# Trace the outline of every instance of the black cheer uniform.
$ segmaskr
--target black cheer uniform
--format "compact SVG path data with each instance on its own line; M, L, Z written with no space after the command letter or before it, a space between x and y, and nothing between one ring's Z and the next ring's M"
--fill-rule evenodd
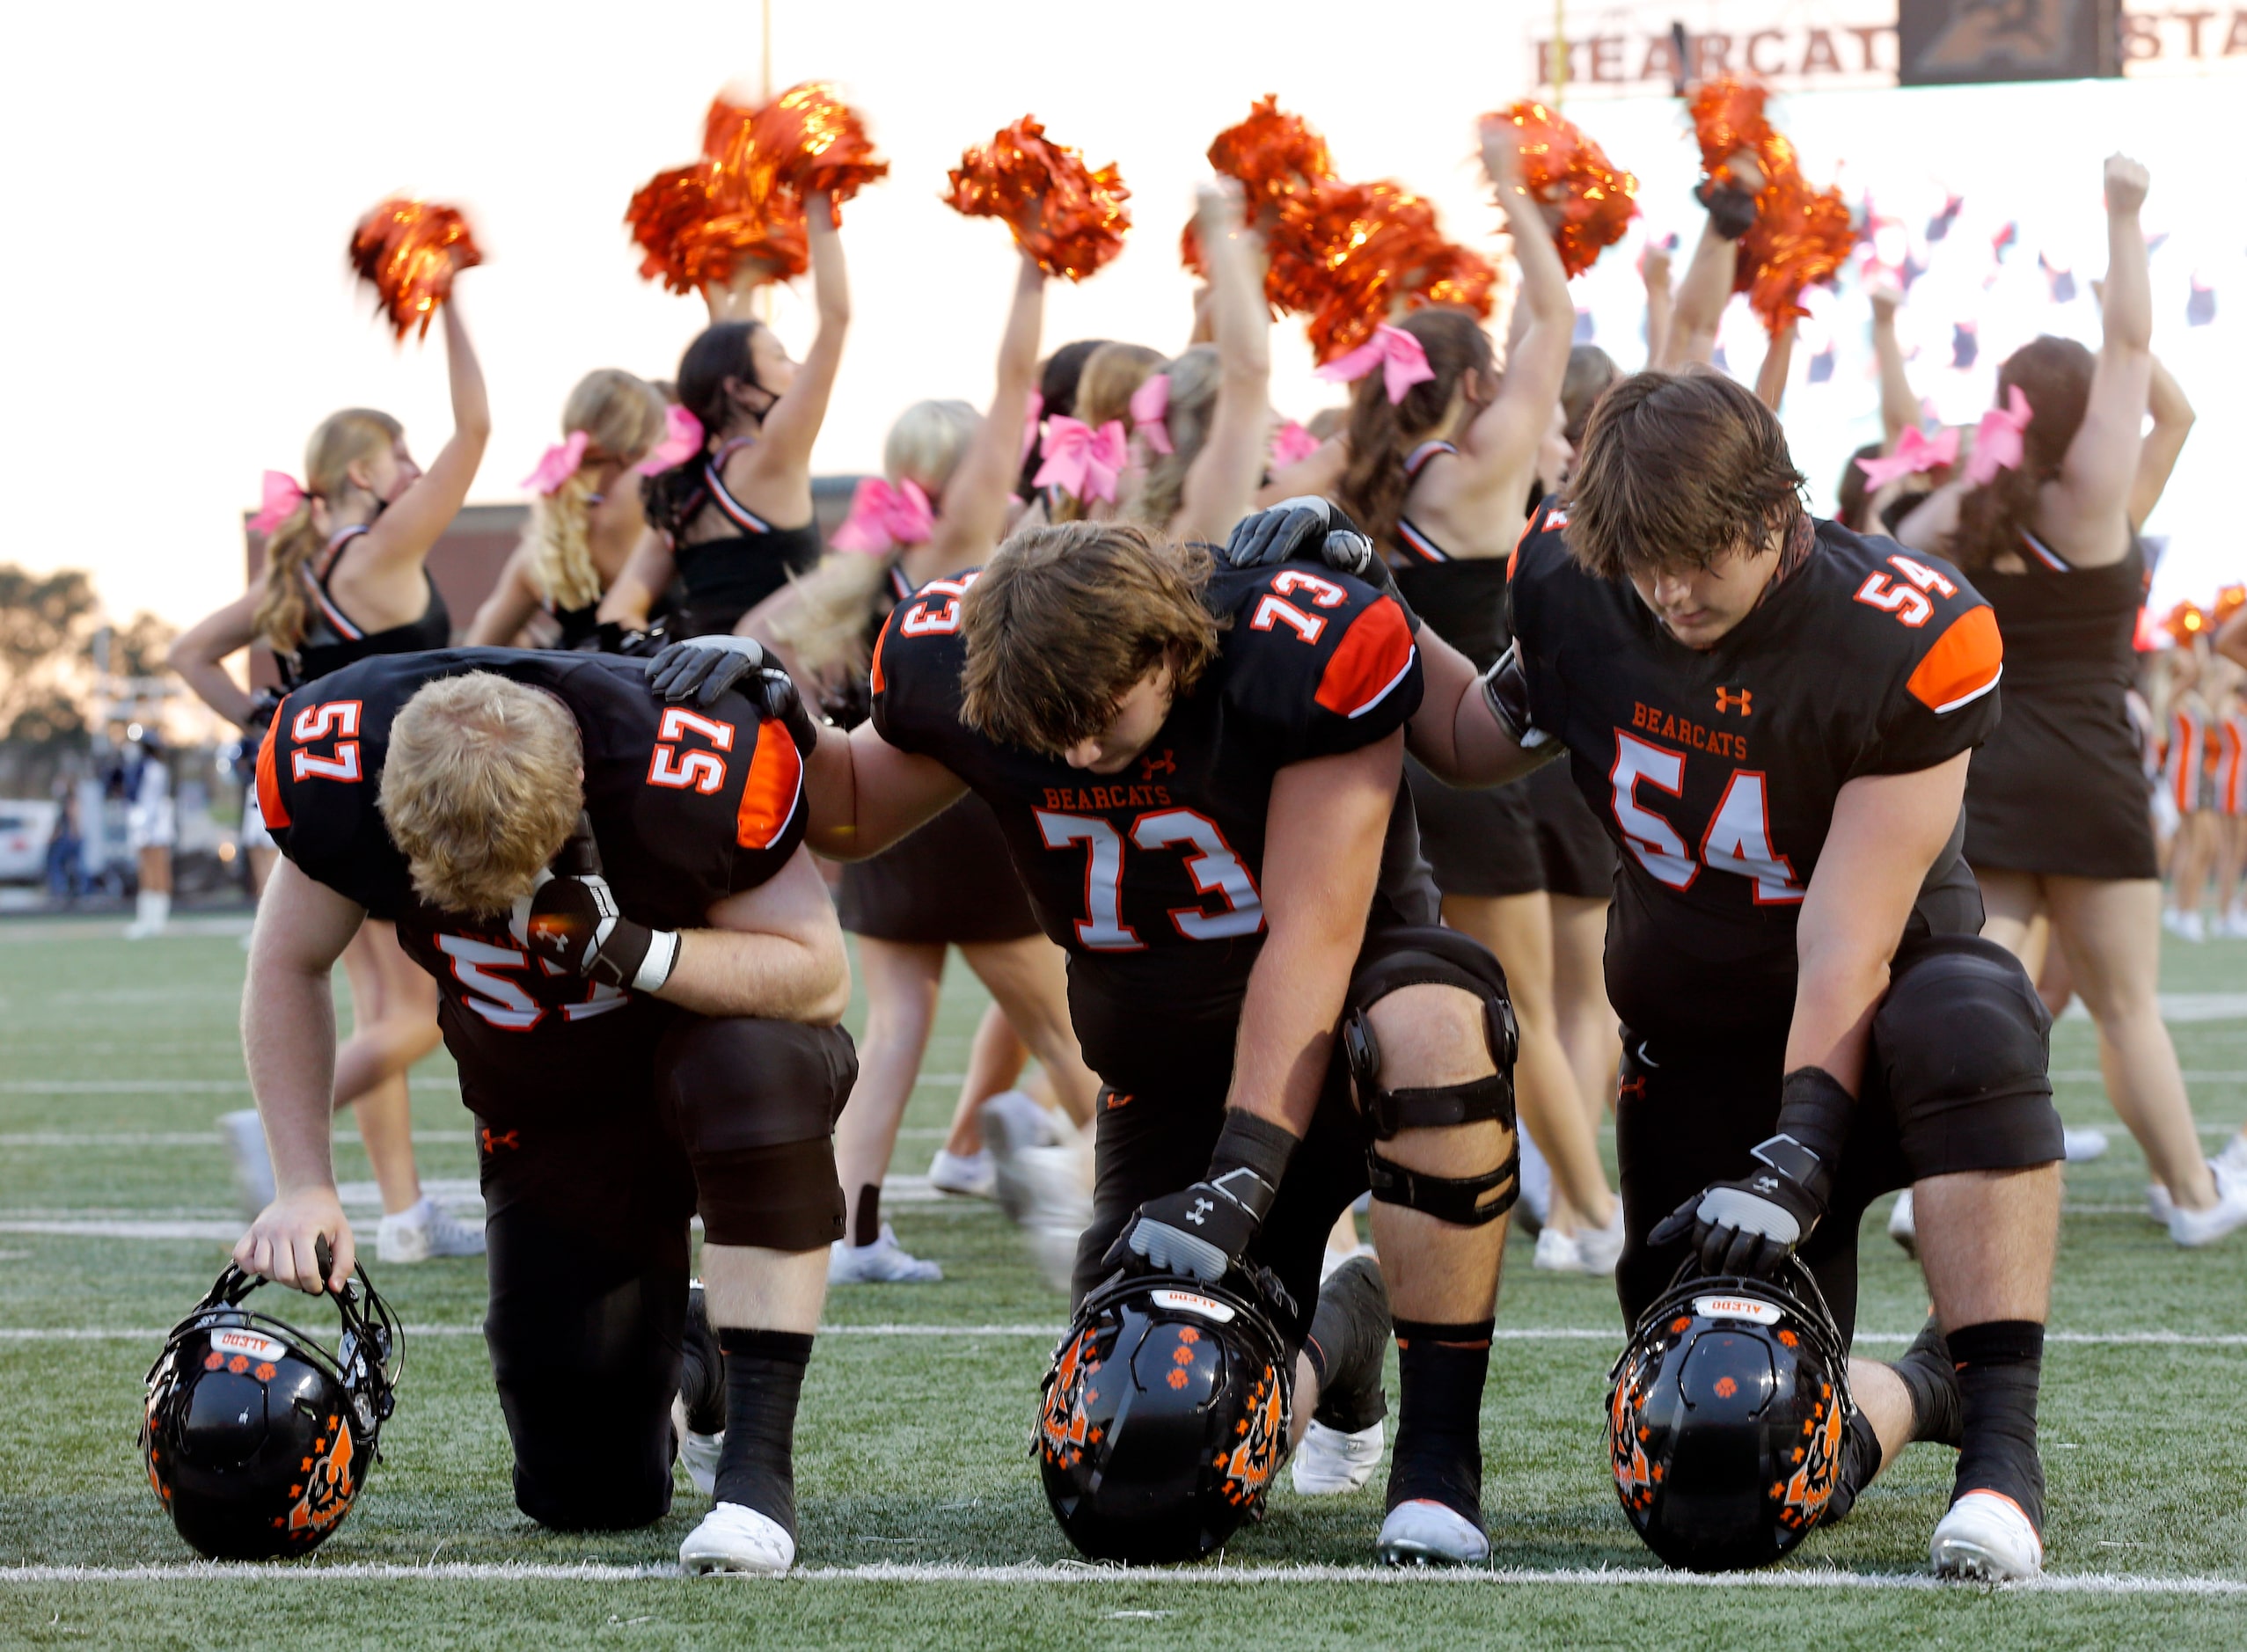
M1488 898L1533 893L1546 888L1530 800L1523 785L1464 790L1446 786L1409 755L1405 763L1423 848L1443 895ZM1501 558L1454 559L1410 518L1400 516L1395 537L1404 562L1393 570L1398 590L1416 614L1435 633L1487 671L1511 641L1506 618L1507 559ZM1416 478L1434 457L1458 451L1450 442L1430 442L1416 449L1405 462L1408 476Z
M1994 609L2006 650L2002 722L1973 757L1967 792L1966 858L1978 867L2104 880L2156 878L2159 866L2141 762L2141 745L2126 699L2135 674L2134 632L2148 574L2137 543L2119 563L2097 568L2073 568L2033 539L2026 539L2021 573L1981 572L1976 583Z
M730 694L706 712L660 705L645 688L644 662L599 655L471 648L370 659L290 695L274 716L259 757L257 786L268 829L298 870L395 925L405 951L439 983L441 1024L476 1123L490 1263L487 1338L515 1451L516 1501L533 1518L562 1528L645 1524L669 1509L672 1448L668 1408L677 1390L687 1296L690 1218L699 1211L711 1242L808 1251L841 1236L843 1202L832 1168L831 1129L856 1073L851 1042L841 1028L693 1014L651 997L563 976L531 955L509 918L444 911L420 898L376 805L394 717L425 683L472 671L493 671L558 697L575 719L583 743L585 806L607 879L624 913L657 928L706 928L712 905L769 880L797 851L806 822L800 758L784 730Z
M1144 754L1116 775L1099 775L986 738L961 721L959 602L975 576L932 581L894 611L874 655L874 722L889 744L940 761L991 804L1042 928L1069 953L1072 1017L1086 1060L1103 1081L1096 1125L1094 1217L1080 1245L1074 1288L1079 1297L1101 1277L1100 1261L1140 1202L1184 1187L1204 1173L1222 1122L1243 995L1263 939L1263 856L1274 778L1286 765L1377 743L1404 726L1423 694L1418 655L1398 604L1327 568L1218 569L1204 600L1233 622L1205 677L1179 700ZM1316 1112L1250 1254L1272 1267L1296 1298L1299 1338L1315 1302L1323 1240L1337 1213L1367 1187L1364 1147L1338 1049ZM1436 921L1436 894L1417 854L1409 803L1400 786L1358 969Z
M423 568L428 600L422 614L414 620L370 633L344 612L329 588L336 568L352 543L370 531L362 525L345 529L331 539L316 562L308 562L301 570L311 605L304 632L294 654L275 654L285 685L294 689L370 656L413 653L444 647L450 640L450 611L432 576Z
M1950 565L1819 521L1808 558L1710 650L1678 642L1627 582L1598 580L1573 562L1563 541L1566 507L1541 506L1516 555L1511 607L1534 725L1566 747L1574 781L1621 852L1605 961L1608 994L1625 1027L1617 1134L1628 1242L1617 1283L1628 1320L1663 1286L1682 1252L1649 1253L1645 1232L1709 1181L1739 1173L1747 1149L1772 1131L1797 985L1797 922L1842 787L1857 777L1925 771L1973 748L1996 726L2002 654L1994 615ZM1981 900L1961 851L1963 822L1927 876L1904 932L1830 1212L1804 1251L1845 1327L1854 1314L1855 1232L1866 1202L1925 1175L2040 1164L2059 1157L2059 1128L2043 1066L2046 1018L2016 961L1980 938Z
M865 938L903 944L958 945L1001 943L1021 939L1040 932L991 807L973 792L879 855L843 865L838 907L843 929ZM911 599L914 589L893 564L889 586L892 602ZM840 726L850 727L855 721L830 713Z
M702 482L676 517L683 530L706 508L716 508L738 531L722 537L691 542L674 537L674 565L685 592L684 602L668 618L669 634L675 639L731 632L740 618L785 586L791 574L806 573L817 565L823 546L816 519L793 528L777 528L738 502L726 486L722 474L726 459L750 439L729 442L702 463Z

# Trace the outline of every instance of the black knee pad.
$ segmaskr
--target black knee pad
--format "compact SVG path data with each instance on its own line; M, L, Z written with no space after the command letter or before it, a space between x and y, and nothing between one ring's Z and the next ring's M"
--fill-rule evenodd
M1412 1171L1380 1156L1374 1145L1409 1129L1442 1128L1494 1119L1513 1131L1517 1115L1511 1076L1519 1038L1502 969L1489 950L1453 930L1419 927L1402 932L1350 983L1342 1036L1365 1128L1368 1178L1373 1199L1418 1210L1455 1225L1481 1225L1509 1212L1519 1193L1519 1142L1504 1164L1483 1175L1449 1179ZM1438 984L1466 991L1483 1003L1486 1036L1496 1071L1490 1077L1448 1085L1392 1090L1380 1084L1381 1052L1367 1011L1381 998L1416 984ZM1482 1202L1485 1195L1503 1187L1501 1196Z
M707 1242L794 1251L812 1250L843 1236L845 1203L835 1167L832 1129L855 1079L857 1068L850 1037L838 1027L817 1027L756 1018L688 1018L665 1037L655 1056L658 1096L693 1166Z
M2009 951L1980 937L1952 935L1911 945L1899 956L1889 990L1875 1014L1872 1047L1887 1088L1905 1158L1914 1178L1968 1171L2018 1168L2052 1162L2062 1158L2061 1127L2052 1100L2049 1071L2050 1018L2022 965Z

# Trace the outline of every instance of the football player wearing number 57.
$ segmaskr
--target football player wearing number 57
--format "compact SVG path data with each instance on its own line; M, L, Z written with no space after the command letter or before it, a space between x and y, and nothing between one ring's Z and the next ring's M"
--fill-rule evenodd
M235 1250L241 1267L314 1294L340 1288L354 1265L354 1239L336 1198L326 1122L334 1046L328 970L366 917L393 923L404 951L439 983L439 1019L476 1123L490 1258L487 1333L523 1511L559 1530L647 1525L669 1511L675 1454L715 1503L680 1552L689 1571L785 1572L795 1555L792 1444L795 1410L825 1290L828 1246L843 1232L831 1130L856 1071L850 1038L837 1026L848 998L847 961L830 899L802 850L801 757L811 727L784 674L759 676L698 708L662 707L648 695L643 661L472 648L369 658L295 692L273 716L256 771L263 815L284 857L259 907L244 1005L245 1058L274 1158L278 1193ZM700 1215L708 1327L689 1307L690 1218ZM325 1277L314 1257L321 1239L333 1247Z
M1691 1251L1707 1273L1755 1272L1798 1249L1845 1329L1854 1322L1858 1221L1876 1195L1912 1187L1936 1322L1897 1367L1851 1362L1858 1404L1833 1516L1908 1441L1933 1437L1960 1447L1953 1502L1933 1538L1938 1571L2016 1577L2039 1569L2044 1505L2034 1421L2060 1194L2060 1124L2049 1100L2047 1016L2013 956L1980 937L1982 903L1960 851L1967 759L1997 719L2000 638L1990 608L1949 564L1809 517L1778 421L1751 393L1720 376L1643 374L1610 390L1593 413L1569 499L1541 506L1515 554L1511 588L1515 647L1486 676L1426 638L1428 691L1409 733L1414 753L1453 784L1497 784L1560 756L1622 853L1605 972L1626 1035L1617 1127L1628 1236L1617 1282L1626 1319L1633 1321Z

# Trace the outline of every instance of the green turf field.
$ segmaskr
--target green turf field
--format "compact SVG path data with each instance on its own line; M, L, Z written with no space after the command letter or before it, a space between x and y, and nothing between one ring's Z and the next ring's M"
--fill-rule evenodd
M587 1539L545 1534L512 1507L507 1446L479 1335L481 1262L442 1262L377 1274L409 1331L407 1371L380 1466L340 1532L309 1563L252 1571L196 1569L149 1491L134 1446L141 1381L165 1328L209 1284L238 1224L213 1115L248 1102L234 1030L244 959L234 927L190 919L187 934L128 946L113 923L0 923L0 1645L630 1645L1131 1647L1151 1644L1651 1646L1917 1644L2061 1647L2247 1646L2247 1234L2204 1254L2178 1254L2143 1215L2143 1162L2123 1133L2104 1161L2072 1168L2043 1414L2051 1508L2046 1584L1994 1594L1928 1584L1925 1548L1950 1484L1950 1454L1922 1447L1790 1565L1746 1583L1694 1583L1656 1571L1619 1513L1603 1459L1599 1402L1620 1334L1606 1283L1534 1274L1526 1241L1513 1242L1483 1422L1495 1573L1395 1578L1371 1565L1381 1488L1314 1502L1279 1489L1267 1521L1201 1568L1127 1576L1080 1567L1047 1514L1026 1446L1036 1385L1065 1305L1039 1283L994 1208L968 1202L895 1203L900 1240L947 1268L942 1284L838 1290L806 1389L798 1461L801 1568L791 1581L680 1580L670 1568L700 1509L682 1479L677 1511L653 1530ZM2170 944L2163 979L2183 1063L2212 1148L2247 1115L2247 944ZM981 992L956 969L897 1167L922 1173L950 1106ZM1925 1312L1917 1272L1878 1232L1885 1202L1868 1217L1861 1347L1898 1346ZM475 1173L466 1122L439 1056L415 1075L423 1174L467 1188ZM2109 1123L2086 1022L2059 1027L2053 1061L2068 1122ZM348 1126L337 1146L342 1181L365 1182L367 1165Z

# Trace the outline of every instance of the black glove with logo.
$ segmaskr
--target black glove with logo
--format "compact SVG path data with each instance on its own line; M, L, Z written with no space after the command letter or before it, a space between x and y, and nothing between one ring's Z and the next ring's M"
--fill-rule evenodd
M1255 568L1292 561L1320 563L1354 578L1399 603L1415 635L1421 624L1398 589L1392 570L1370 539L1341 508L1323 497L1302 494L1243 518L1234 527L1219 557L1234 568Z
M818 724L804 704L794 681L754 638L733 635L709 635L667 645L650 661L648 681L651 692L668 704L695 704L707 710L729 689L736 690L757 707L763 718L781 721L800 754L808 755L817 743Z
M1185 1274L1214 1284L1241 1261L1271 1207L1298 1138L1276 1124L1237 1109L1228 1110L1206 1177L1182 1191L1143 1202L1104 1259L1104 1267L1144 1265L1154 1270Z
M1758 1167L1742 1178L1712 1183L1655 1226L1646 1238L1650 1246L1664 1246L1688 1235L1705 1273L1766 1276L1808 1239L1825 1214L1841 1147L1855 1100L1827 1072L1807 1066L1786 1076L1776 1133L1751 1151Z
M681 939L676 932L654 929L624 917L604 877L589 821L581 815L579 827L531 894L516 902L510 929L531 954L571 976L618 988L653 992L666 983L677 960Z

